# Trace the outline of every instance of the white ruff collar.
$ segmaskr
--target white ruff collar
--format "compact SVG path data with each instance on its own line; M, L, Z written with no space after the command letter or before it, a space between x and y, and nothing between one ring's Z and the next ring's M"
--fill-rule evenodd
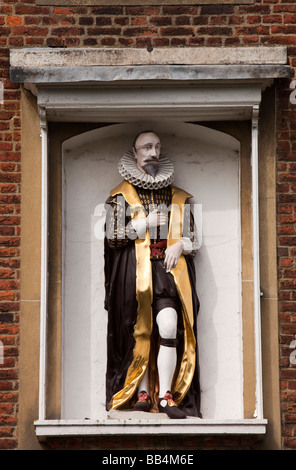
M158 189L163 188L169 185L173 182L174 176L174 168L172 162L168 158L163 155L160 155L159 162L160 162L158 171L155 178L148 174L143 172L138 169L134 155L132 151L129 151L120 159L118 167L120 175L126 180L135 186L141 187L145 189Z

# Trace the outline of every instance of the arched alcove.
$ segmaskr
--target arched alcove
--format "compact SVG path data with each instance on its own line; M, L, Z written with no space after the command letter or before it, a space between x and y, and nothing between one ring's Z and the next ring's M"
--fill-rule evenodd
M111 189L121 181L117 168L119 160L125 151L130 149L134 135L141 129L154 129L161 137L163 152L173 161L175 168L175 184L193 194L192 209L195 213L201 244L196 260L197 280L197 289L201 304L198 320L198 345L199 349L202 396L202 411L204 419L243 419L243 376L241 242L240 159L240 146L238 141L229 135L203 126L183 123L140 122L111 125L84 133L67 140L63 145L63 292L62 415L62 419L106 418L105 403L106 327L107 313L104 309L103 217L103 205Z

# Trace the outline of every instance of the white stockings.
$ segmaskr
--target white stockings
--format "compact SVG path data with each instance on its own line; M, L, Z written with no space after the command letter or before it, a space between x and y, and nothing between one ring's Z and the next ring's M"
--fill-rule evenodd
M176 349L177 321L177 314L176 310L170 307L168 307L161 310L156 317L156 322L158 326L160 338L160 347L157 360L157 364L159 379L159 397L163 397L168 390L171 390L172 379L175 371L177 358ZM146 369L145 374L139 386L138 390L140 391L144 390L149 394L149 384L148 373Z

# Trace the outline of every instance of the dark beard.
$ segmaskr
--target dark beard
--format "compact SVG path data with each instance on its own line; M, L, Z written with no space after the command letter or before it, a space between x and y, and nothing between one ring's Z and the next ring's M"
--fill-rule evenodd
M150 164L152 163L148 164L147 164L142 167L146 173L150 175L151 175L154 179L157 173L159 168L159 164L157 163Z

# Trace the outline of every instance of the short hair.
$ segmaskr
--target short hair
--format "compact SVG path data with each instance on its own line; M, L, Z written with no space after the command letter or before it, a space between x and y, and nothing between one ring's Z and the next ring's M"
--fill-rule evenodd
M135 147L137 139L143 134L147 134L152 133L156 135L157 135L155 131L153 130L146 130L139 132L134 139L133 143L133 147L136 151L136 147Z

